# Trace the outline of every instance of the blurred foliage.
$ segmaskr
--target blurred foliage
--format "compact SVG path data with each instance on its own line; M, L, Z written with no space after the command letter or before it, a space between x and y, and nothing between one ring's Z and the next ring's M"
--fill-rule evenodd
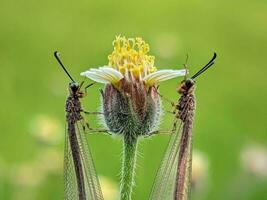
M122 34L128 37L142 36L150 45L152 54L156 55L156 66L170 68L182 68L187 52L189 56L188 64L191 74L209 60L215 50L218 54L218 59L214 67L197 79L197 108L194 129L194 148L203 153L209 162L206 177L206 183L195 192L194 199L215 199L220 200L227 199L242 200L267 199L266 187L267 177L252 170L241 162L242 151L247 145L256 143L266 148L267 143L266 104L267 100L266 81L267 68L265 62L265 55L267 47L267 2L262 0L248 1L212 1L186 0L146 1L137 0L133 1L108 0L90 1L38 1L28 0L24 1L2 0L0 4L0 68L0 89L1 93L0 126L1 133L0 148L0 199L28 199L61 199L63 194L63 182L61 166L64 142L64 103L67 93L68 78L59 67L52 55L54 50L59 50L65 63L72 75L78 81L84 80L78 74L87 68L107 64L107 56L112 50L111 43L115 35ZM157 167L160 161L168 140L166 136L156 136L144 139L140 142L136 184L134 199L147 200ZM112 182L112 185L118 185L121 148L120 139L99 134L87 136L95 159L98 173ZM99 88L104 87L100 84L94 86L89 90L89 94L82 102L86 110L95 110L100 105ZM160 90L167 97L174 100L178 98L175 89L179 80L171 80L161 85ZM166 112L161 129L171 128L172 116ZM100 125L95 119L88 119L94 128ZM45 120L33 125L41 116L46 116ZM167 111L171 109L168 103L164 103ZM38 138L38 123L42 135ZM57 135L60 130L62 136ZM255 162L249 160L245 163ZM43 132L48 131L48 136Z

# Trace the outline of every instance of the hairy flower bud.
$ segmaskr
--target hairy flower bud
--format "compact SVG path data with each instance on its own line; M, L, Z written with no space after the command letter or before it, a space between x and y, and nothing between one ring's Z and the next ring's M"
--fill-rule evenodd
M145 85L141 82L136 82L132 83L122 79L120 82L118 89L111 84L106 84L103 94L103 105L104 119L106 124L110 131L119 134L123 134L127 133L126 137L129 139L134 138L140 135L147 135L155 129L158 125L161 112L161 104L159 96L154 86L147 89Z
M107 127L110 131L116 134L122 134L127 140L135 139L139 136L149 135L158 125L161 113L161 105L160 98L157 92L156 86L159 82L174 78L178 76L182 76L186 74L186 70L172 70L168 69L162 70L158 70L154 65L154 56L148 55L149 51L149 45L140 38L135 38L126 39L125 37L117 36L113 43L114 49L112 53L108 56L109 62L108 66L100 67L97 69L90 69L80 74L86 76L94 81L106 84L103 92L102 90L103 104L104 120Z

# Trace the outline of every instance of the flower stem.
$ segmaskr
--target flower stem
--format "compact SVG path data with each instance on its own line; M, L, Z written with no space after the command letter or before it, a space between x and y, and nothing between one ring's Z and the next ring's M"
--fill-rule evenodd
M120 200L131 200L132 191L134 184L134 179L136 160L137 150L137 146L138 142L137 138L131 138L131 140L127 139L127 137L124 137L123 142L123 159L122 164L121 181L120 196Z

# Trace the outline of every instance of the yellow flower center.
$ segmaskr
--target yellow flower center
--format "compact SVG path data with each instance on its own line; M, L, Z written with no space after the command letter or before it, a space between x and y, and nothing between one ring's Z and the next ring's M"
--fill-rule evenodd
M155 66L154 65L154 61L155 57L150 55L148 55L149 49L149 45L141 38L128 38L128 39L125 37L117 36L115 40L113 42L114 49L112 53L108 56L109 64L109 66L116 69L122 73L126 77L130 77L130 79L134 78L138 80L150 73L151 73L157 70Z

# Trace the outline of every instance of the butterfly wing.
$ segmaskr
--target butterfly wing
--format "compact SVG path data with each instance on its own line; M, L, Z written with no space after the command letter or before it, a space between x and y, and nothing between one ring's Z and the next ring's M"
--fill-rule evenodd
M82 127L83 127L79 120L75 125L75 133L77 138L79 155L81 162L83 178L83 183L85 190L86 199L91 200L103 200L103 196L102 194L100 185L95 168L92 156ZM70 144L69 134L66 132L65 142L64 165L64 192L66 200L75 200L79 199L77 180L77 177L75 173L75 168L72 155Z
M103 197L99 181L97 175L92 155L86 139L84 130L81 124L82 123L77 123L76 126L77 136L80 149L80 154L82 162L83 169L85 177L86 193L88 195L88 199L91 200L103 200Z
M67 200L74 200L78 199L77 181L75 173L73 159L71 150L70 146L69 135L66 129L65 137L65 141L64 158L64 199Z
M182 123L180 123L178 130L171 135L169 140L168 145L161 163L156 176L152 189L150 196L150 200L152 200L173 199L174 189L175 180L176 174L176 168L178 161L178 155L180 138L180 134L179 134L181 129Z
M192 149L191 151L192 143L192 134L191 130L187 128L188 124L183 122L176 117L174 124L180 123L177 129L175 125L175 127L172 134L171 134L169 142L162 161L157 173L152 189L150 196L150 200L161 200L182 199L186 199L187 196L190 190L191 165L192 159ZM190 102L186 102L185 106L182 112L186 113L185 116L189 115Z

